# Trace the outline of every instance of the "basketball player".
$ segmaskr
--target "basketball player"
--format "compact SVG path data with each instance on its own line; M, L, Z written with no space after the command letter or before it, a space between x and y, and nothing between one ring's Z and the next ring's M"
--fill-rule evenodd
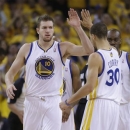
M118 53L116 49L112 48L107 40L107 28L105 24L101 23L96 23L91 27L90 32L90 38L95 47L97 48L97 52L93 53L89 56L88 63L87 80L86 84L77 91L72 97L68 99L64 102L60 103L60 107L63 111L70 107L74 102L78 100L87 95L88 95L88 100L84 114L80 130L117 130L118 125L119 113L120 92L121 87L120 80L120 75L121 71Z
M107 35L107 39L111 46L114 46L117 50L120 58L122 77L122 98L120 108L119 121L118 130L130 130L130 111L129 113L130 109L130 86L129 88L130 84L130 53L123 51L120 50L121 40L121 36L120 32L116 29L112 29L110 30L109 30ZM89 29L90 29L92 25L92 21L90 15L88 11L82 11L82 16L84 20L83 20L82 24Z
M107 39L111 46L113 46L117 49L120 59L121 66L122 84L122 97L121 101L119 117L118 130L130 130L130 111L129 113L130 107L130 87L129 89L130 83L130 54L128 52L122 51L120 50L121 40L121 36L120 32L116 29L112 29L108 31L107 35ZM87 10L83 11L82 12L82 16L83 20L82 24L89 29L90 29L92 25L92 21L90 16L89 11L85 11Z
M69 59L67 59L65 63L64 74L64 87L63 91L64 90L62 98L62 101L64 101L70 97L71 97L73 93L75 93L78 89L79 91L80 85L81 87L80 72L78 66L77 67L76 63L73 62ZM72 109L69 117L67 121L65 120L63 120L62 126L61 130L74 130L75 128L74 117L74 113Z
M7 96L12 99L13 99L15 95L13 91L17 90L13 84L14 77L16 74L25 63L26 67L26 75L25 79L26 89L25 96L24 109L23 130L61 130L62 118L62 112L59 107L59 103L61 102L61 97L63 90L63 68L65 61L68 56L73 55L80 56L89 54L93 52L93 46L90 41L86 34L83 30L80 23L80 19L75 10L71 9L68 12L69 15L68 24L74 28L78 34L81 40L82 46L77 46L67 41L58 43L57 41L53 41L54 27L53 19L49 15L44 15L39 17L37 23L37 27L36 29L39 36L39 39L31 43L24 44L20 49L17 56L9 70L6 74L5 80L7 87Z
M120 107L119 122L118 130L130 130L130 54L128 52L122 51L120 50L121 40L121 36L120 32L116 29L112 29L108 31L107 38L110 44L111 45L115 47L118 51L120 58L121 67L122 75L122 98Z

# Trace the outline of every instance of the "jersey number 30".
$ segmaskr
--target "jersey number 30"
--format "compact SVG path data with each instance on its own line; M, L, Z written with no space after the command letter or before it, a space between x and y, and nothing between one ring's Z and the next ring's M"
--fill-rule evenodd
M111 70L110 69L107 73L109 78L106 82L106 85L111 86L112 86L115 81L118 85L120 77L120 73L118 68L116 68L115 71Z

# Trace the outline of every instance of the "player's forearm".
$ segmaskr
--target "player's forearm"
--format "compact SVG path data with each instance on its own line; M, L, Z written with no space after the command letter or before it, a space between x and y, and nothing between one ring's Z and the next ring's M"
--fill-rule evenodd
M75 27L76 32L77 32L82 44L82 45L84 48L87 54L90 54L94 52L94 48L90 40L84 31L81 26L79 27Z
M13 84L14 77L13 74L12 74L9 72L7 72L5 76L5 82L8 87L10 84Z
M80 87L82 88L74 94L71 98L67 99L67 103L70 104L72 104L84 97L93 91L91 88L92 87L82 86L84 87Z

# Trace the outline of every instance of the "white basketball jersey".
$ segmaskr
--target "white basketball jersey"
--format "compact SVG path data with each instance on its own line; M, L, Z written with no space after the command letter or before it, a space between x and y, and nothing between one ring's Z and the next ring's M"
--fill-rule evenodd
M121 90L121 71L119 58L118 53L115 49L112 48L111 50L102 50L100 49L96 52L99 53L102 59L103 63L103 68L101 74L98 75L97 84L94 90L89 94L88 99L93 99L97 98L102 99L107 99L112 100L119 103L120 102Z
M63 92L62 101L64 101L72 96L73 92L72 81L72 77L71 66L71 62L68 58L65 63L64 74L64 83ZM68 122L62 123L62 127L61 130L74 130L75 129L74 120L74 113L72 109L68 120L66 121Z
M72 88L73 90L72 83L72 77L71 66L71 62L68 58L65 63L64 74L64 78L63 82L64 84L63 89L63 93L62 100L64 101L72 96L73 93Z
M63 64L60 50L59 43L55 41L51 47L46 51L45 51L39 46L37 41L34 41L31 45L30 51L28 56L26 60L26 78L25 80L27 88L26 89L26 95L33 96L51 96L61 94L60 91L61 86L62 88L63 82Z
M123 96L121 101L122 103L126 103L130 102L130 66L128 60L128 52L122 51L122 53L120 57L121 66L121 70L122 74L121 72L122 76L122 96Z

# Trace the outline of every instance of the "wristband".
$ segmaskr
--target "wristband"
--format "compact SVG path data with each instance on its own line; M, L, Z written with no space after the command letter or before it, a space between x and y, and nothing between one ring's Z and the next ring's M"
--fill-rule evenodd
M71 104L67 103L67 99L66 98L65 103L67 106L73 106Z

